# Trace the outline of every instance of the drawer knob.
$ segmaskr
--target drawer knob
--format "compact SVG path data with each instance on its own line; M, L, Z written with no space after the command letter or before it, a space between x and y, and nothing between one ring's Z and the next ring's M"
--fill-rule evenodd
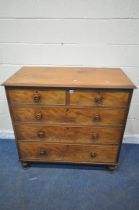
M45 150L40 150L39 154L42 155L46 155L47 153L47 151Z
M96 152L91 152L90 155L93 159L94 158L97 156Z
M41 95L34 95L34 102L37 103L39 102L41 97L39 96Z
M37 113L35 117L36 117L36 120L41 120L42 118L42 114L41 113Z
M45 137L45 133L43 131L39 131L37 134L38 137L40 138L44 138Z
M102 96L97 95L95 98L95 102L97 103L101 103L103 98L102 97Z
M92 132L92 137L93 139L97 139L99 136L99 134L94 132L93 134Z
M98 114L97 113L94 117L94 121L98 121L97 122L101 120L101 116Z

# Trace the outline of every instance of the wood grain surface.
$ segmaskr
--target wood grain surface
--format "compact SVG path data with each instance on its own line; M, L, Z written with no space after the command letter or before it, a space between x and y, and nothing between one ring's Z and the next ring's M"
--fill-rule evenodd
M52 144L37 142L20 142L19 145L20 150L21 154L21 158L25 160L31 160L35 159L49 161L67 161L83 162L87 161L88 162L110 162L114 163L116 160L117 156L118 146L92 146L76 144L72 145L73 144Z
M122 128L114 128L108 127L110 128L94 127L75 127L55 126L48 126L37 124L28 124L30 125L24 124L16 124L15 127L18 140L21 141L29 140L33 141L52 142L70 143L95 144L119 144L122 131Z
M20 88L14 89L16 88L11 88L7 90L11 104L17 103L18 104L38 104L55 105L65 105L66 97L66 92L65 90L51 89L37 89L39 88L29 89ZM35 99L36 96L36 101ZM37 99L38 96L38 101Z
M23 67L5 82L2 84L5 86L30 86L51 87L78 87L83 88L81 87L92 88L121 88L130 89L135 88L135 86L128 78L121 69L117 68L99 68L67 67Z
M97 90L99 91L91 90L83 90L79 89L81 90L70 90L70 104L73 105L80 105L78 106L85 105L90 106L94 105L105 106L128 106L128 104L129 92L125 91L117 91L119 90L113 91L109 90L105 91Z
M46 107L48 108L41 107L37 108L31 107L23 107L14 106L12 109L14 120L17 122L34 122L38 123L43 122L41 123L47 122L48 124L59 123L71 124L88 125L122 125L124 122L125 117L127 111L124 109L113 109L93 108L69 108L71 109L60 107L56 108L52 107Z

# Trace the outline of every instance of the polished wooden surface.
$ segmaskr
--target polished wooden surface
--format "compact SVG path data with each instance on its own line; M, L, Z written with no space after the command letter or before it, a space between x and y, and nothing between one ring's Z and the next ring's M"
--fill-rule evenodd
M84 90L70 90L70 104L73 105L80 105L93 106L91 105L100 106L126 106L128 105L129 93L130 92L124 91L102 91L100 90L96 91Z
M13 104L17 103L18 104L38 104L55 105L65 105L66 93L66 91L65 90L51 89L36 89L38 88L32 89L27 89L21 88L17 89L13 88L7 89L11 103ZM37 98L38 96L38 100Z
M122 132L122 128L114 128L108 127L110 128L96 127L74 127L54 126L48 126L37 124L18 124L15 126L18 140L23 141L28 141L28 140L32 141L37 140L35 141L49 142L72 143L93 144L119 144L120 139Z
M12 108L14 119L17 122L34 122L38 123L43 122L41 123L47 122L48 124L59 123L71 124L90 125L122 125L124 122L126 111L125 109L113 109L93 108L69 108L57 107L59 108L51 107L34 107L26 107L14 106Z
M3 85L8 86L30 86L51 87L76 87L83 88L81 87L92 88L116 88L131 89L136 87L123 72L121 69L117 68L94 68L72 67L22 67L21 70L16 73L10 78L5 82L4 81Z
M39 142L21 142L20 141L19 146L23 160L39 159L47 161L64 161L69 162L73 161L80 162L106 162L114 162L116 161L116 157L118 150L118 146L100 146L95 145L91 146L79 144L51 144Z

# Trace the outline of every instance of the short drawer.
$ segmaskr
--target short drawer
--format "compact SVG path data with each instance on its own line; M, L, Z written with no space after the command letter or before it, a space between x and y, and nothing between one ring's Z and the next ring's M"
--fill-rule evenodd
M76 143L81 143L88 144L86 143L93 144L119 144L120 142L122 132L122 128L115 128L107 127L109 128L95 127L73 127L53 126L48 126L36 124L28 124L30 125L24 124L19 124L15 126L16 130L16 135L18 140L23 140L21 141L28 140L32 140L50 142L55 142Z
M25 107L21 107L15 106L17 107L12 107L13 116L15 121L20 122L34 122L39 123L41 122L50 124L57 123L75 124L86 125L123 125L127 110L123 109L113 109L93 108L72 108L68 109L61 107L56 108L52 107L47 107L37 108L31 107L33 108Z
M21 155L21 159L24 160L37 160L48 161L73 162L100 162L98 163L105 162L110 162L114 163L116 161L118 149L118 146L92 146L76 144L77 145L65 144L52 144L37 142L19 142L19 147Z
M54 105L65 105L66 95L66 94L65 90L57 89L36 89L38 88L33 89L29 89L21 88L23 89L15 88L12 89L12 88L7 90L11 105L12 104L37 104Z
M80 105L89 106L128 106L129 94L129 92L127 91L118 91L112 90L114 91L109 90L105 91L85 90L70 90L70 104L73 105L77 105L82 106Z

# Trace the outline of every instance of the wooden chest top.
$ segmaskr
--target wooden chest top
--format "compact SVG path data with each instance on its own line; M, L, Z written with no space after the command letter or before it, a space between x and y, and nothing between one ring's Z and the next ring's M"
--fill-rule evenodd
M117 68L93 68L73 67L23 67L5 82L1 85L8 86L28 86L35 87L33 86L44 87L62 87L93 88L114 88L131 89L135 88L135 86L124 73L121 69Z

